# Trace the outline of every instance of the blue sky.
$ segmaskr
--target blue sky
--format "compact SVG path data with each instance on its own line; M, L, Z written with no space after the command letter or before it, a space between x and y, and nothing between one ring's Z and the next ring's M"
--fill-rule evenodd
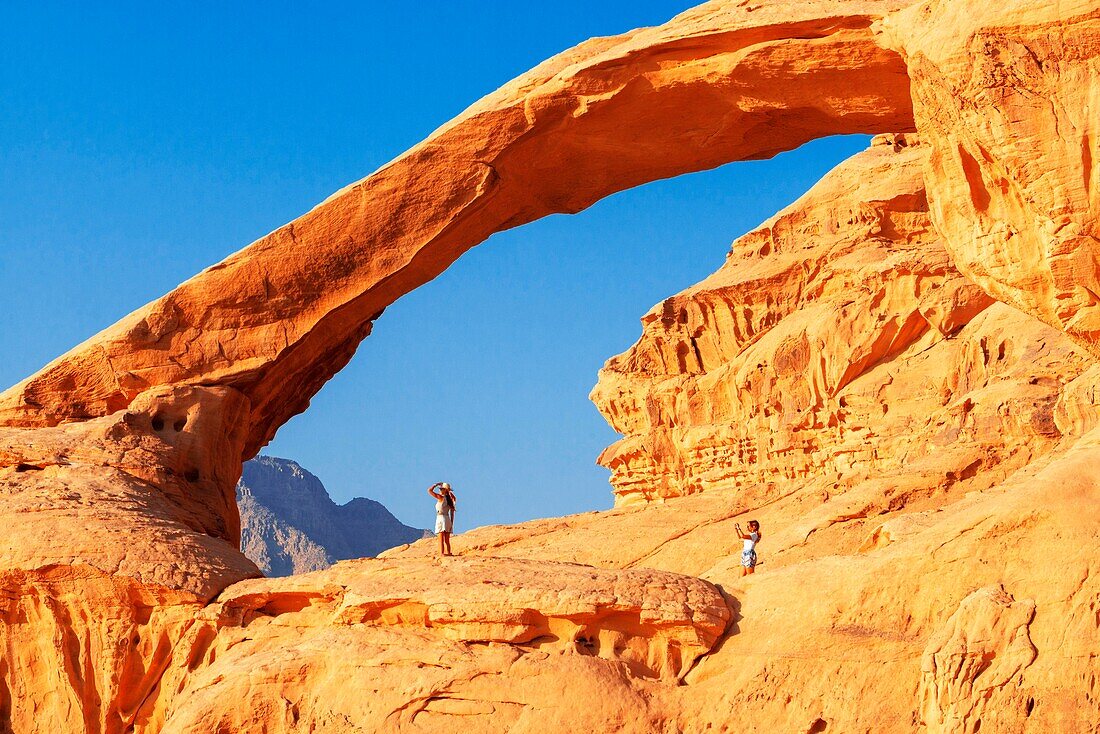
M385 163L477 99L552 54L589 37L662 22L691 4L658 0L544 1L508 5L441 2L393 3L104 3L4 3L0 10L0 381L6 388L97 331ZM865 136L821 140L770 161L738 163L621 193L576 216L557 216L492 237L438 278L388 309L352 363L316 396L309 411L288 423L264 453L293 458L320 477L338 502L364 495L380 500L406 523L427 528L433 520L426 485L448 479L461 497L458 528L607 508L612 500L606 471L593 463L599 451L617 437L586 398L605 359L629 346L640 334L639 319L652 305L718 269L732 240L793 200L836 163L867 145Z

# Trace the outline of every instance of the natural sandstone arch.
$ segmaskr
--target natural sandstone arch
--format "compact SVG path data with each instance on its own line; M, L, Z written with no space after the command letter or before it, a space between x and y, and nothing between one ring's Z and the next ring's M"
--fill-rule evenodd
M13 491L0 495L0 513L22 531L0 542L0 562L16 569L82 560L97 568L209 597L233 581L259 572L238 550L240 529L233 489L241 468L350 358L384 307L435 276L490 234L557 212L577 212L608 194L646 182L744 159L767 157L825 135L913 129L908 73L899 54L881 47L872 25L911 0L832 0L812 5L786 0L763 6L717 0L686 12L662 26L589 41L546 62L477 103L395 161L88 340L0 396L0 467ZM69 487L67 501L40 499L52 487Z
M913 127L908 78L900 56L877 45L869 25L884 13L908 3L896 0L871 0L866 2L780 3L764 8L718 2L705 4L660 27L589 41L548 61L477 103L416 147L367 178L340 191L308 213L208 269L74 349L0 397L0 425L39 427L103 416L127 407L142 392L166 384L231 388L247 399L250 415L241 457L248 459L347 362L379 313L396 299L439 274L461 254L494 233L557 212L577 212L611 193L649 181L745 159L768 157L823 135L907 130Z
M1064 731L1096 711L1096 580L1096 366L1084 371L1060 407L1074 427L1066 453L1033 461L995 491L888 517L858 551L838 556L826 532L894 504L898 487L888 480L834 496L805 493L767 511L783 521L793 558L723 596L701 580L659 576L607 596L603 591L630 576L615 568L571 578L546 556L595 562L606 551L618 567L659 566L675 540L720 556L710 570L685 555L674 570L727 584L737 560L712 542L753 496L705 492L670 505L605 513L522 536L540 549L533 565L496 558L481 578L518 573L515 591L491 596L498 615L470 615L442 604L431 619L400 629L440 587L417 585L441 574L409 554L347 565L315 577L230 584L257 571L236 549L231 483L245 457L347 360L376 312L492 232L552 211L572 211L611 191L651 178L772 152L826 132L904 128L909 121L904 72L867 30L870 19L892 8L885 2L826 3L821 14L784 2L765 8L747 0L732 8L713 2L659 29L584 44L487 99L397 162L103 333L0 398L0 650L0 730L189 732L303 728L314 723L377 730L455 712L471 731L491 718L503 731L520 706L534 705L526 730L714 731L747 719L776 730L903 730L1032 731ZM976 280L1000 297L1051 264L1057 287L1016 304L1040 311L1056 292L1054 323L1087 343L1090 301L1070 288L1088 281L1095 206L1092 99L1080 71L1095 68L1096 0L1071 0L1030 11L1022 0L976 5L930 0L912 15L891 15L891 43L905 50L933 163L923 174L934 208L950 205L954 185L986 212L932 210L936 231L968 266L968 237L976 232L1021 278ZM1057 94L1058 122L1079 122L1070 145L1048 145L999 93L1023 84L980 85L1032 73ZM562 618L585 628L576 640L619 661L576 655L528 660L527 699L508 696L519 641ZM990 227L1001 221L1031 227L1024 245L1056 244L1035 262L1018 263L1014 243ZM1012 353L1003 343L988 349L983 334L959 357L963 377ZM684 642L711 654L676 687L623 674L683 673ZM908 184L893 209L923 233L924 204ZM937 311L922 309L950 331L960 307L986 302L948 294ZM1020 421L1045 434L1058 419L1049 405ZM606 707L579 721L568 703L588 696ZM1024 371L1014 378L1048 398L1044 375ZM712 649L730 608L741 630ZM961 141L972 176L950 178ZM416 702L392 693L399 676L415 682ZM471 595L470 571L482 561L461 558L462 588ZM515 540L483 546L484 551L516 553ZM1055 166L1060 187L1046 187L1045 165ZM777 361L792 363L798 350L771 350ZM379 630L371 624L380 607L392 611ZM574 547L546 542L558 530ZM360 675L376 688L347 689ZM1082 329L1064 320L1081 307ZM1055 378L1071 358L1054 356ZM960 464L951 486L976 465ZM967 399L961 421L977 412Z

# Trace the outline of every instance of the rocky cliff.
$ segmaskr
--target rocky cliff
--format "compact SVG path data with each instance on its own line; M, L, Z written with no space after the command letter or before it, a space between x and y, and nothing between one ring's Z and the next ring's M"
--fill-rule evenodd
M427 532L401 524L381 503L365 498L356 498L342 506L333 502L320 480L293 461L267 456L260 456L245 463L236 491L241 520L241 551L268 576L282 576L326 569L339 560L376 556L385 550L421 539Z
M995 300L958 271L932 223L923 176L931 148L912 135L877 137L871 149L840 165L793 205L734 243L724 266L704 281L664 301L644 317L642 340L606 365L591 396L611 424L626 437L602 454L621 504L693 494L715 488L765 489L776 497L817 484L825 494L837 495L886 477L897 483L895 503L904 503L906 492L929 491L927 473L939 475L936 489L988 487L1081 430L1076 422L1093 407L1075 391L1092 360L1063 334Z
M473 106L397 160L87 341L0 396L0 728L17 732L564 731L1018 732L1096 731L1100 726L1095 660L1100 653L1100 586L1095 557L1100 521L1095 307L1100 6L1095 1L974 3L946 0L713 1L657 27L589 41L544 63ZM242 553L234 488L246 461L346 362L387 304L431 278L492 233L553 212L573 212L612 192L658 178L783 151L812 138L846 131L884 134L785 211L735 243L723 269L645 315L640 342L605 367L592 397L625 438L603 454L620 501L613 511L481 530L455 538L462 558L439 561L428 542L308 575L266 580ZM763 522L762 572L742 578L731 526L752 516Z
M922 172L930 148L912 136L887 135L833 171L796 203L735 242L725 265L713 276L658 305L643 318L643 337L603 369L592 398L625 438L603 453L618 499L615 511L474 531L459 538L468 556L563 559L608 568L654 568L701 577L723 589L733 602L734 631L690 673L670 706L680 731L722 730L735 722L763 720L780 731L1091 731L1097 724L1092 662L1100 641L1096 615L1100 595L1090 556L1098 534L1095 480L1097 404L1093 359L1064 334L992 298L956 270L930 220ZM742 579L734 524L753 517L763 525L760 573ZM427 558L431 548L414 546L394 556Z

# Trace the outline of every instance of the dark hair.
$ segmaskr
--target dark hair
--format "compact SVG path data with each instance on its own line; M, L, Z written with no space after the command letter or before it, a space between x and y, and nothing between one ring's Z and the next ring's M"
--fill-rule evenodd
M760 529L760 523L756 520L749 520L748 523L751 529L754 525L760 540L761 539L764 538Z
M449 490L444 490L444 496L446 503L450 510L455 511L455 504L453 496Z

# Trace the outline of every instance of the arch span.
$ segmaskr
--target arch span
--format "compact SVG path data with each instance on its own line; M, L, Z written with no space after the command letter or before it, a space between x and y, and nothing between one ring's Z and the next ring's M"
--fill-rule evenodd
M82 548L82 559L102 569L208 597L229 583L258 571L237 549L241 528L233 491L243 461L254 455L347 362L386 306L434 277L490 234L554 213L580 211L604 196L643 183L737 160L767 157L825 135L911 130L914 126L909 77L900 55L879 45L873 25L887 13L909 4L907 0L734 3L719 0L691 9L662 26L590 40L545 62L474 105L418 145L368 177L339 191L313 210L199 274L75 348L0 396L0 470L39 469L12 477L13 491L0 496L0 510L34 542L12 538L0 557L10 567L33 568ZM67 486L76 500L42 506L35 493L41 482ZM131 541L125 548L117 542L122 527Z
M306 408L310 397L348 361L378 315L402 295L435 277L467 250L496 232L554 213L577 212L609 194L653 180L710 168L732 161L768 157L824 135L912 130L914 124L905 65L897 54L879 46L869 26L884 13L908 3L893 1L772 4L764 8L716 1L684 13L663 26L588 41L549 60L469 108L422 143L366 178L343 189L309 212L208 269L79 346L0 396L0 425L47 426L106 415L129 406L139 394L166 384L232 388L248 400L249 417L241 458L253 456L285 421Z
M7 654L0 669L0 719L52 730L193 730L213 721L240 728L259 722L410 722L426 709L425 690L468 692L463 714L504 702L536 725L543 710L564 728L599 730L630 718L638 730L725 728L734 720L792 723L791 711L805 711L803 730L899 728L1013 730L1055 728L1095 710L1095 566L1097 418L1096 364L1038 334L1028 349L1014 332L1002 340L955 341L962 380L943 383L946 398L1008 373L1024 387L1014 408L989 390L990 401L927 399L952 421L894 424L945 452L959 429L993 432L1004 418L1023 428L1018 464L991 471L986 447L956 455L956 466L911 464L923 478L907 487L892 478L839 492L831 475L784 506L757 489L771 547L796 550L733 597L702 584L660 576L631 587L623 571L581 572L626 606L565 635L580 661L599 651L646 668L532 666L540 676L520 677L528 691L567 679L606 693L607 706L578 726L553 685L550 698L516 698L514 683L492 683L484 671L521 670L507 644L558 642L536 629L543 620L604 604L549 563L494 563L482 577L506 580L528 631L439 603L437 621L472 630L475 644L453 652L449 633L422 648L426 623L383 640L366 624L403 584L362 564L306 579L240 584L203 610L198 603L257 570L236 549L232 485L241 463L346 361L380 310L495 231L556 211L576 211L601 196L646 180L774 152L820 134L911 128L908 80L898 58L879 47L869 25L891 2L731 0L702 6L659 28L589 42L546 63L475 106L400 159L82 345L0 398L0 597L6 604L0 630ZM963 272L986 292L1045 319L1098 354L1097 179L1098 0L978 2L927 0L883 23L913 74L927 213L914 170L903 174L894 219L865 222L885 237L940 236ZM721 556L706 576L737 579L738 557L712 541L756 500L704 492L680 505L592 518L588 532L638 545L618 563L647 566L681 540ZM852 359L826 360L804 393L814 408L859 370L893 354L921 328L948 334L987 299L942 267L930 302L898 297L896 304L915 317L895 320ZM680 686L629 688L626 670L656 674L649 651L668 652L666 643L712 653ZM362 696L347 710L346 680L385 689L403 675L418 699ZM792 339L766 355L796 374L813 358L807 340ZM582 540L555 552L594 560L608 545ZM657 620L662 644L629 640L640 620ZM429 601L454 597L455 583L448 583L413 593ZM261 619L313 608L311 625ZM699 369L723 353L714 341L694 351ZM1070 361L1079 377L1064 384L1066 401L1051 400ZM1054 375L1046 378L1028 365L1046 349ZM874 318L875 289L858 305L861 324ZM1061 442L1059 456L1034 458L1038 442ZM522 540L545 547L554 532L544 527ZM710 648L732 611L736 632ZM832 430L831 406L808 427ZM889 517L906 492L922 502ZM690 549L678 563L706 570ZM951 509L925 503L953 492ZM421 576L438 580L438 567L424 565Z

